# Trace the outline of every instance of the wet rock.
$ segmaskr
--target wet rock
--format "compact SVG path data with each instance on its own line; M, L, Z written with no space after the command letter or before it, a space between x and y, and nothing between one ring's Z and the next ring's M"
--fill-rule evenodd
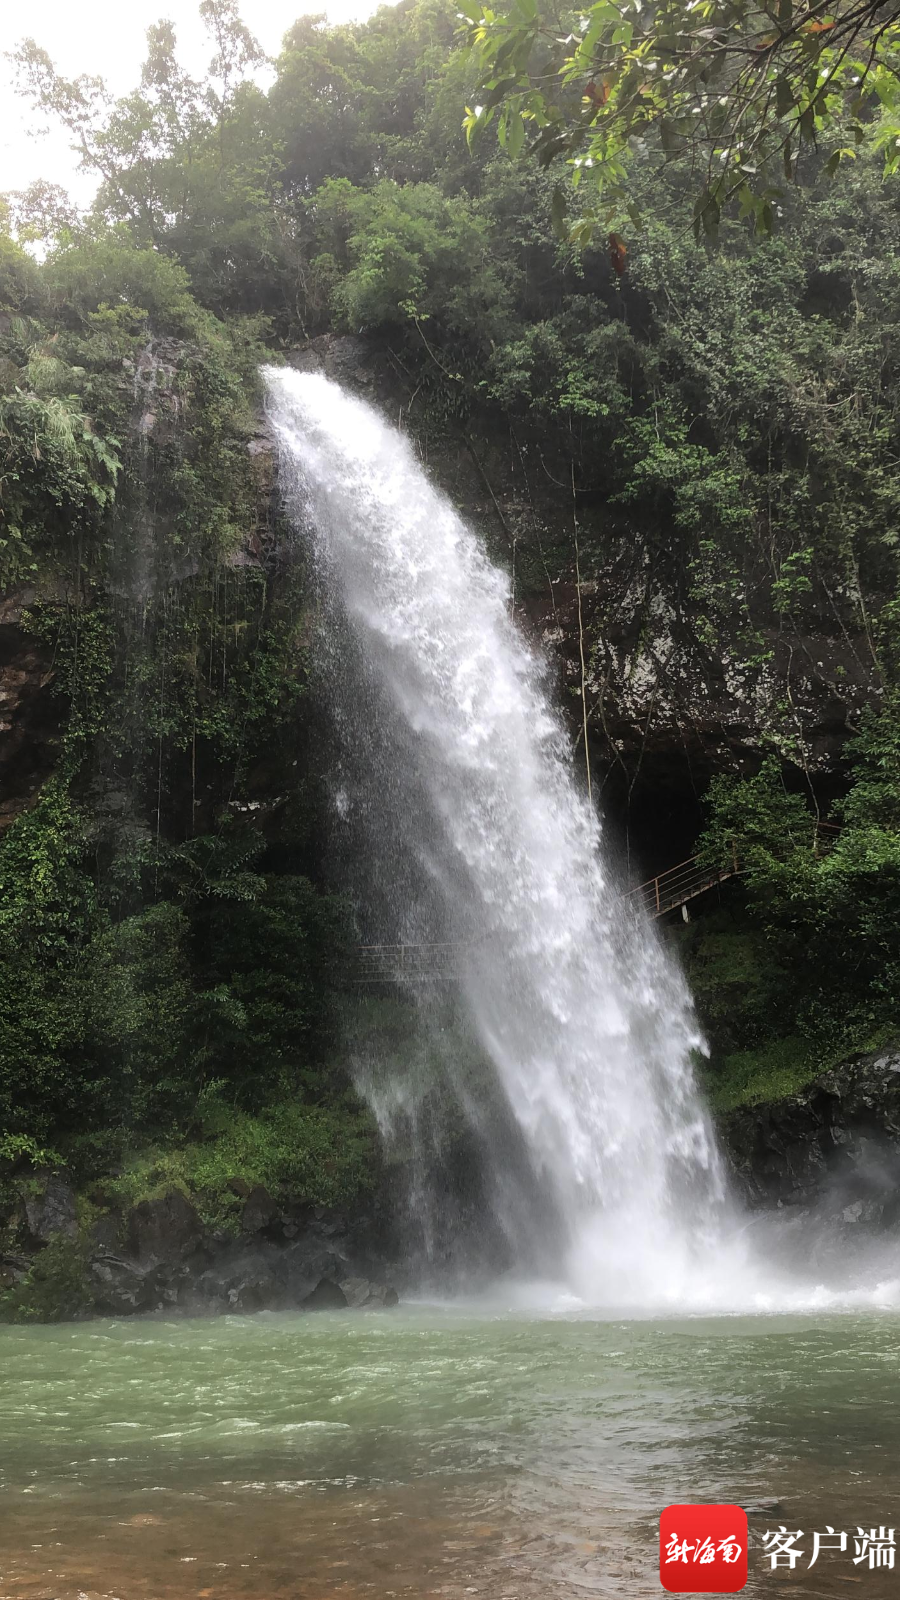
M759 1207L793 1208L811 1207L841 1228L880 1229L900 1222L900 1050L867 1053L825 1073L801 1091L780 1101L739 1109L720 1119L720 1129L746 1196Z
M398 1304L399 1297L394 1287L359 1277L350 1277L341 1280L339 1284L347 1305L352 1308L373 1308L392 1307Z
M216 1250L213 1258L198 1274L188 1271L179 1295L179 1305L186 1310L222 1313L269 1310L391 1307L399 1301L396 1291L389 1284L359 1272L359 1264L346 1258L318 1233L309 1232L294 1242L245 1234Z
M142 1262L177 1262L199 1248L203 1239L203 1229L196 1211L183 1194L175 1189L161 1198L143 1201L134 1207L128 1215L126 1226L128 1253Z
M249 1191L242 1213L242 1230L246 1233L258 1233L271 1226L278 1216L278 1206L264 1187L258 1185Z
M97 1252L115 1254L120 1252L122 1241L122 1217L116 1213L110 1212L100 1216L92 1223L89 1236L91 1244Z
M302 1308L309 1311L345 1308L348 1304L341 1286L329 1279L322 1279L311 1292L301 1302Z
M314 1237L299 1240L283 1248L279 1253L279 1268L287 1303L293 1306L304 1306L323 1281L337 1283L348 1275L349 1262Z
M26 1227L31 1240L44 1245L59 1234L74 1238L78 1231L75 1193L71 1184L59 1174L40 1171L25 1190L24 1205Z
M228 1310L236 1312L250 1313L270 1308L272 1299L272 1277L266 1274L259 1274L229 1288L226 1298Z
M298 1202L284 1210L264 1187L235 1182L234 1192L243 1191L241 1232L205 1229L193 1203L179 1189L139 1203L122 1214L114 1191L97 1185L90 1195L95 1211L87 1235L86 1287L98 1314L118 1317L176 1311L193 1315L251 1314L259 1311L382 1306L396 1303L396 1293L388 1284L379 1234L380 1213L358 1215ZM38 1250L62 1231L76 1242L78 1231L74 1190L64 1178L48 1169L15 1184L16 1211L5 1219L6 1260L0 1259L0 1288L9 1288L28 1271ZM288 1218L295 1237L287 1237Z
M852 1226L859 1224L866 1226L879 1226L884 1218L885 1204L879 1199L873 1198L868 1200L857 1200L842 1209L840 1213L840 1220L846 1225Z
M31 1264L30 1259L17 1254L5 1253L0 1255L0 1289L6 1290L18 1283L26 1276Z
M365 340L353 335L326 334L309 340L304 346L293 350L287 356L288 364L297 370L311 372L322 372L331 379L358 392L370 391L375 381L372 346Z
M244 1237L217 1250L213 1259L197 1277L187 1279L179 1302L188 1308L217 1311L253 1311L263 1309L295 1309L304 1304L323 1279L335 1280L347 1275L347 1263L315 1239L284 1245L269 1239L256 1239L252 1244Z
M345 1213L334 1208L324 1207L315 1207L312 1216L314 1225L317 1231L327 1238L332 1239L346 1234L348 1230L348 1220Z
M105 1253L93 1258L89 1263L88 1280L96 1309L102 1314L116 1316L133 1314L153 1309L158 1302L158 1288L150 1274L124 1258Z
M254 458L261 456L273 456L277 449L277 444L275 439L271 434L260 433L250 440L247 446L248 453Z
M264 1256L228 1247L196 1280L186 1279L181 1300L190 1309L242 1312L281 1308L282 1299L276 1275L270 1262Z

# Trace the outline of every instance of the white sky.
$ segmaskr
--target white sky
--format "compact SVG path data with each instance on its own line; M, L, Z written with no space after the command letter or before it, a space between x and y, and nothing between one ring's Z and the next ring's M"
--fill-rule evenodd
M175 24L180 60L193 75L201 75L213 53L198 16L198 0L30 0L26 6L9 0L0 7L0 192L22 188L39 177L63 184L82 205L91 199L97 180L77 172L77 157L69 150L66 137L54 129L34 137L35 113L12 89L11 67L5 57L23 37L32 37L48 52L61 72L69 78L85 73L103 76L114 94L123 94L137 85L147 26L165 17ZM300 14L325 11L335 23L368 15L376 9L377 0L245 0L240 10L266 53L276 55L285 31Z

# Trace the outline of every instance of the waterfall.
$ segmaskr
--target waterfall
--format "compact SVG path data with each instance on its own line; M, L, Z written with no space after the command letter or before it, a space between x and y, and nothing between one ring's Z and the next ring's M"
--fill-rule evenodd
M691 1054L703 1048L684 983L652 925L621 899L605 852L602 827L576 780L568 737L548 693L545 668L511 619L510 582L422 469L409 443L369 405L320 375L272 367L265 371L270 418L280 445L282 495L295 526L308 533L351 649L359 725L389 724L390 761L371 773L366 800L382 897L393 904L397 933L463 941L458 994L558 1229L559 1275L587 1300L615 1305L657 1304L704 1297L697 1285L710 1282L729 1204L715 1140L694 1083ZM459 1103L476 1119L472 1098L462 1088ZM502 1147L488 1158L502 1168Z

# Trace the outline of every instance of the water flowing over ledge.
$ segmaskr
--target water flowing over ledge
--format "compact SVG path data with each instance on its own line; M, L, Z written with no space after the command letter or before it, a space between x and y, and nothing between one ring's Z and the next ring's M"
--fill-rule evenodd
M489 1157L492 1208L525 1275L560 1278L586 1304L640 1308L765 1303L771 1286L747 1228L730 1198L713 1132L692 1078L691 1052L702 1048L685 985L648 920L618 899L597 818L576 783L564 730L548 696L542 665L511 620L509 583L420 466L409 443L370 406L321 375L269 367L265 372L271 421L279 442L282 492L295 527L309 537L328 601L326 630L343 630L352 664L334 677L345 725L363 740L378 723L385 737L369 745L362 793L336 803L361 810L367 848L396 937L465 939L469 953L460 977L461 1000L526 1152L532 1204L512 1175L507 1140L487 1101L460 1079L453 1085L460 1108ZM358 1076L386 1130L409 1109L408 1085L367 1074L363 1063Z

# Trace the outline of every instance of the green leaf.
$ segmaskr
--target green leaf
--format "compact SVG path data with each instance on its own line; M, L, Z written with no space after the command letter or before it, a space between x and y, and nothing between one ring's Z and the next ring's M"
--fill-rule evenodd
M776 80L775 91L776 112L779 117L786 117L795 105L795 96L789 81L783 74Z
M551 220L554 231L560 239L567 240L569 236L566 220L567 207L565 194L558 185L554 190L551 203Z

